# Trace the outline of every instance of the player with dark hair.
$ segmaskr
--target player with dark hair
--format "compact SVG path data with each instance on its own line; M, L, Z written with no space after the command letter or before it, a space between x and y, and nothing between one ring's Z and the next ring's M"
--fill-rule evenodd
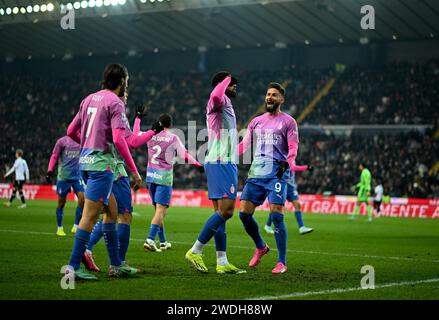
M381 178L377 178L376 181L376 185L374 189L373 207L376 213L376 217L379 217L381 213L381 205L383 200L384 190L381 180Z
M81 145L79 164L86 184L85 201L83 214L75 236L75 241L66 274L73 274L78 278L89 280L98 279L93 275L88 273L83 269L79 267L89 241L91 232L98 219L101 212L105 212L102 229L110 261L109 275L113 277L126 276L136 273L136 270L122 263L119 254L116 226L117 218L117 205L112 190L115 167L115 159L110 147L112 143L129 168L137 185L141 185L141 178L131 156L125 136L126 130L126 118L124 104L121 99L127 90L129 77L127 69L119 64L110 64L105 69L102 84L103 89L89 95L81 102L80 109L68 128L67 134Z
M113 144L111 144L111 150L115 160L115 169L113 179L112 194L114 195L117 205L118 220L117 231L119 257L124 265L128 265L126 261L126 255L129 247L133 208L132 203L132 196L129 176L124 168L125 162ZM141 120L146 114L146 107L139 106L136 111L136 115L134 123L134 131L131 131L128 121L125 116L125 130L124 134L129 148L136 148L146 144L156 134L162 131L163 127L159 121L155 122L150 130L144 132L140 132L140 124ZM93 228L87 247L82 260L87 270L97 272L101 269L96 265L93 253L93 248L103 236L103 220L101 219ZM127 91L121 99L125 105L127 104L128 94ZM138 185L134 185L135 190Z
M359 208L360 210L361 203L365 203L367 207L368 217L368 222L372 222L372 208L369 203L369 197L371 194L371 183L372 177L370 172L365 163L361 162L358 168L361 172L360 181L356 185L352 187L352 190L358 190L357 195L357 203L354 209L353 213L349 219L351 220L355 220L359 213Z
M58 196L58 204L56 209L57 229L56 235L61 236L66 236L63 227L64 208L66 203L67 196L71 190L77 195L78 203L75 214L75 221L71 231L72 233L76 233L77 227L81 218L84 205L84 184L80 175L79 166L79 161L80 145L68 136L65 136L57 140L52 153L47 170L46 181L51 184L53 176L53 172L56 162L58 162L58 174L57 178L56 189Z
M144 249L154 252L160 252L171 248L171 244L166 239L164 224L164 219L167 213L170 203L172 192L174 159L176 154L187 163L193 165L199 169L200 173L204 172L203 166L190 155L178 136L168 131L172 126L172 117L167 114L162 114L159 118L160 123L163 125L164 129L161 133L154 136L148 143L148 162L146 176L146 180L155 212L150 225L149 233L144 244ZM160 243L159 249L156 245L155 239L158 234Z
M295 171L295 160L297 153L299 141L297 124L293 118L279 109L284 102L285 90L281 84L272 82L268 86L265 98L266 113L256 117L249 124L245 137L238 147L238 154L242 155L255 142L254 158L245 183L241 197L240 208L240 218L246 231L255 243L256 247L254 254L249 263L249 267L257 267L263 255L269 253L269 247L261 237L258 225L253 215L257 206L262 205L267 197L270 205L270 213L275 229L274 235L278 249L278 261L271 273L276 274L287 272L286 258L287 240L287 231L284 221L283 209L287 193L287 180L290 175L290 169Z
M23 209L27 207L23 191L23 187L25 182L30 179L29 170L26 160L23 159L23 150L17 148L15 155L16 159L13 166L3 177L6 178L15 171L15 179L12 194L8 202L4 203L5 207L10 207L12 203L16 196L17 191L19 193L22 203L18 208Z
M206 111L208 134L208 153L206 157L204 167L206 172L208 187L208 196L212 201L215 212L208 219L192 248L188 250L185 256L194 268L201 272L209 272L202 258L203 247L215 236L215 241L217 256L217 264L216 271L221 274L228 273L242 273L247 272L236 267L228 261L226 253L226 239L225 222L233 216L236 198L238 182L237 165L237 141L236 118L231 99L237 97L237 79L231 76L229 72L222 71L214 75L212 79L212 85L213 89L208 100Z

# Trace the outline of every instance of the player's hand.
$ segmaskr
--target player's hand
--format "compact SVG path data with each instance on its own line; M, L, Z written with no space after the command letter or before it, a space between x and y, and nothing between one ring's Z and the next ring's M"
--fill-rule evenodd
M48 171L46 175L46 179L47 183L51 184L52 183L53 173L52 171Z
M202 166L197 167L198 170L200 174L206 173L205 172L204 166L200 165Z
M283 175L288 168L289 170L289 166L288 162L280 162L277 172L277 174L276 174L278 179L280 179L284 176Z
M157 134L163 130L164 128L161 122L159 121L157 121L152 125L151 130L153 130L155 134Z
M136 191L141 187L142 181L140 174L137 172L136 172L132 174L134 179L134 184L133 189Z
M140 119L141 119L146 116L148 109L149 108L145 105L146 106L140 105L138 107L137 105L136 112L136 117Z
M308 169L306 169L310 172L313 172L314 168L312 165L308 165Z

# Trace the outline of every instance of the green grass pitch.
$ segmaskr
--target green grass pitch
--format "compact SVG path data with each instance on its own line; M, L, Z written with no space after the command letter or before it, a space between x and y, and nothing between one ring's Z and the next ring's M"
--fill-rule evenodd
M73 242L73 235L62 238L56 237L55 201L29 201L27 209L22 210L15 208L19 204L16 200L13 208L0 207L0 299L190 299L243 299L264 297L292 299L439 299L439 220L388 218L379 218L368 224L364 216L355 221L347 221L344 215L304 214L305 225L316 228L314 232L303 236L299 235L293 214L289 212L285 220L288 228L288 273L281 275L272 275L271 270L276 262L277 254L274 236L262 234L272 250L255 270L249 270L248 264L253 252L253 243L244 230L237 214L227 223L228 258L233 264L247 269L248 273L240 275L220 275L215 273L216 260L213 241L206 247L204 259L209 269L209 274L201 274L190 268L184 257L185 253L195 240L211 210L200 208L185 208L171 207L166 218L166 231L168 239L173 245L172 249L161 253L143 252L143 241L146 236L153 211L151 206L136 206L130 245L127 257L130 264L144 270L144 274L128 279L109 279L107 275L108 259L103 241L94 248L97 262L103 271L98 276L99 282L77 282L75 290L63 290L60 286L60 268L68 262ZM375 289L360 290L361 268L365 265L372 265L375 271ZM75 203L68 203L65 211L64 230L69 233L73 221ZM256 212L255 216L262 228L267 212Z

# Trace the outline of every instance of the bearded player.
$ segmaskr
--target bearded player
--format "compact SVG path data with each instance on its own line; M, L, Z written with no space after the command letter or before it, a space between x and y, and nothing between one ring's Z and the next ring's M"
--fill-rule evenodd
M101 212L105 212L102 228L108 253L110 259L109 276L113 277L128 276L136 273L135 269L124 264L121 260L119 255L118 240L116 228L117 216L117 205L114 197L111 193L115 168L115 159L109 145L113 144L129 168L137 185L141 185L141 178L129 151L129 148L125 139L126 118L124 105L122 99L128 86L128 70L120 64L112 64L105 67L102 85L103 89L87 96L81 103L79 112L68 127L67 134L81 145L80 158L79 162L81 171L87 186L85 194L85 203L82 217L75 236L75 241L69 263L65 271L69 277L72 273L77 278L87 280L97 280L95 276L86 272L80 265L92 230L98 219Z
M297 154L299 139L296 121L289 115L281 111L280 107L284 102L285 90L279 83L269 83L265 98L266 113L255 118L250 122L246 135L238 147L238 155L243 154L251 145L256 144L253 161L241 196L240 209L240 217L246 231L255 243L256 247L254 254L248 265L253 268L258 265L263 255L269 253L269 247L261 236L258 225L253 216L256 207L263 204L267 197L270 205L270 213L275 229L274 233L278 251L278 261L271 273L276 274L287 272L286 256L287 242L287 232L284 220L283 209L287 194L287 180L290 175L290 167L294 170L295 159Z

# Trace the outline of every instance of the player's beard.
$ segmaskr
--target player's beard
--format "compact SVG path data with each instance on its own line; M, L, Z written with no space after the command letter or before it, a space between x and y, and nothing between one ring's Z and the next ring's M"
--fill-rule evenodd
M119 97L123 98L127 89L126 86L122 86L118 95Z
M266 101L265 105L266 111L270 113L274 113L275 112L279 109L280 105L280 103L274 103L269 105Z
M227 88L225 92L226 95L230 98L235 98L237 96L237 92L233 90L231 90Z

